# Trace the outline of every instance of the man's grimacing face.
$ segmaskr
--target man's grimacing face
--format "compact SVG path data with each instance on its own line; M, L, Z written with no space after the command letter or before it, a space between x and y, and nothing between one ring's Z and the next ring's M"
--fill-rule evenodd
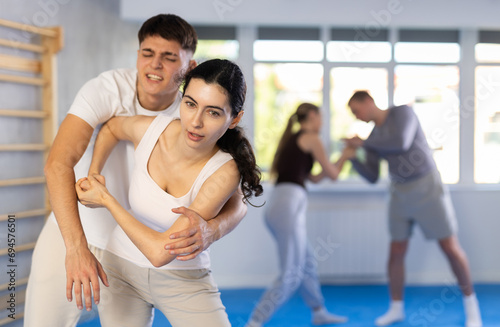
M179 42L165 39L160 36L148 36L142 42L138 51L137 63L136 65L138 72L138 89L139 97L144 96L149 96L160 97L176 93L184 75L190 67L192 56L191 52L182 48Z

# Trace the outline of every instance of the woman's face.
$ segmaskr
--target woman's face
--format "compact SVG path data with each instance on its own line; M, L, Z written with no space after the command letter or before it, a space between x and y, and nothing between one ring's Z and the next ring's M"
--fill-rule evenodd
M308 119L311 125L315 132L319 132L321 130L322 124L322 119L320 111L310 110L308 114Z
M240 112L237 117L231 117L232 108L230 106L228 97L225 90L220 86L216 84L208 84L201 79L193 78L187 87L183 97L180 109L180 114L182 131L189 146L197 148L213 147L221 136L225 133L228 128L234 128L238 123L244 111Z

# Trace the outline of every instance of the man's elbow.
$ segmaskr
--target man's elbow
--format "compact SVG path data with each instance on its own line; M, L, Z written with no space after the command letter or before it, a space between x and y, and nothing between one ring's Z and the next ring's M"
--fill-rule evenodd
M53 160L49 158L44 166L44 175L47 180L51 180L54 177L59 176L65 172L66 171L72 171L73 170L57 161Z

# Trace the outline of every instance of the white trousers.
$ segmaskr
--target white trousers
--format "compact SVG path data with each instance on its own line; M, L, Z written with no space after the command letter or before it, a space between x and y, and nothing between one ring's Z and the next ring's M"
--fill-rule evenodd
M102 290L102 299L98 307L102 327L139 327L150 326L153 318L152 311L154 307L161 310L173 327L231 327L227 314L220 298L220 294L208 269L175 270L156 269L140 267L105 250L102 263L109 279L110 287Z
M59 229L55 221L48 219L45 224L38 239L33 253L31 270L27 286L24 319L24 327L74 327L79 321L82 311L77 308L75 300L68 302L66 295L66 280L65 257L66 252L64 242ZM91 246L90 249L99 261L101 260L102 250Z
M324 305L324 299L321 293L320 285L317 273L317 264L307 240L306 226L307 192L303 187L290 183L281 183L276 185L266 206L265 217L267 225L277 243L280 262L280 275L271 287L267 289L252 313L251 319L258 322L263 323L270 319L274 312L279 308L298 290L306 304L312 309L317 308Z

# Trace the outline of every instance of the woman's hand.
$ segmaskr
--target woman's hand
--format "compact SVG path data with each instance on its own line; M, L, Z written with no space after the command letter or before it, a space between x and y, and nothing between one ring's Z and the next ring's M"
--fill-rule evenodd
M345 142L346 146L355 148L362 147L364 142L365 141L357 136L355 136L351 138L343 138L342 140Z
M98 208L106 206L106 201L112 198L105 186L105 180L104 176L100 175L94 175L79 179L75 184L75 188L80 202L87 207L92 208Z

